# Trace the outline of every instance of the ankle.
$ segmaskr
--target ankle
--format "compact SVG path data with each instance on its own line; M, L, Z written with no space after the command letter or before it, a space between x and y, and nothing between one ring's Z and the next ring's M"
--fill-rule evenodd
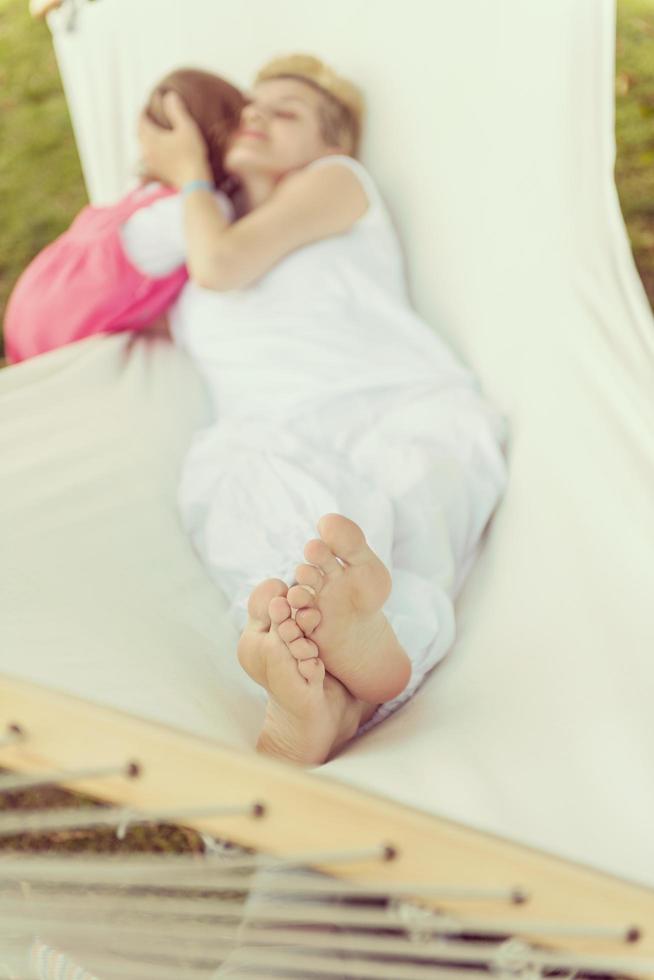
M325 693L337 704L341 718L338 734L330 753L330 757L341 748L355 736L358 730L374 713L378 707L378 703L371 703L355 698L338 679L327 673L325 677Z

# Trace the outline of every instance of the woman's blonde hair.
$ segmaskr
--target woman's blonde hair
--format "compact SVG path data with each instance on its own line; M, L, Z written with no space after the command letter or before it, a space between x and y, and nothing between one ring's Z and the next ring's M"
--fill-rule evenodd
M321 60L310 55L295 54L275 58L263 66L256 75L255 84L274 78L296 78L314 87L324 96L319 111L322 137L328 145L341 146L348 155L358 156L365 102L362 93L353 83L338 75Z

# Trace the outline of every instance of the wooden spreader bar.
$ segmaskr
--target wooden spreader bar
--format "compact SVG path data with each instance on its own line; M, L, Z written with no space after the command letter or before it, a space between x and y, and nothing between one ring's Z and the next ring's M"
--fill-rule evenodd
M47 779L50 772L58 784L125 808L142 820L170 810L178 823L263 853L267 860L304 853L313 868L356 886L358 882L403 895L458 921L468 919L479 930L501 933L508 922L520 937L556 952L573 951L570 963L598 956L619 965L631 975L654 978L654 891L649 889L338 783L334 779L249 752L245 752L0 674L0 764L2 768ZM411 893L411 886L441 889L439 897ZM16 860L16 855L0 858L0 879ZM137 767L138 773L115 770L129 762ZM259 801L260 813L253 815L252 801ZM80 774L78 770L96 770L96 776ZM183 883L184 873L175 872L176 882ZM218 876L228 874L229 858ZM22 862L29 876L30 856ZM211 889L211 873L207 869L206 883Z

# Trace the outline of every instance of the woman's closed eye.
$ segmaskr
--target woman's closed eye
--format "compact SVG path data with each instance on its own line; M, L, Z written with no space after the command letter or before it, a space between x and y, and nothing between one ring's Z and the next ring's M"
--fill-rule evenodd
M251 103L247 103L243 111L243 120L247 119L247 111L251 106L255 106L261 114L270 114L286 118L290 118L294 119L297 118L297 113L283 109L278 109L262 106L256 107L255 103L249 102Z

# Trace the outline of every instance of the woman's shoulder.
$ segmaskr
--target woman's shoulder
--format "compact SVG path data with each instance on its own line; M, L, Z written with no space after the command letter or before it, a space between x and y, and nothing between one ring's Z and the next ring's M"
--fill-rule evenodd
M310 162L306 167L311 168L333 164L345 165L355 173L363 180L374 184L374 180L365 167L358 159L346 154L329 153Z
M365 190L369 197L377 197L379 194L376 183L368 171L360 161L344 153L329 153L325 156L314 160L307 164L306 169L312 169L315 167L325 167L338 165L346 167L354 173L359 179L363 185Z
M328 154L307 164L305 169L311 169L320 167L338 165L347 167L357 177L365 192L368 199L369 207L362 217L367 219L370 215L385 211L385 205L383 199L374 179L364 165L358 160L346 154Z

